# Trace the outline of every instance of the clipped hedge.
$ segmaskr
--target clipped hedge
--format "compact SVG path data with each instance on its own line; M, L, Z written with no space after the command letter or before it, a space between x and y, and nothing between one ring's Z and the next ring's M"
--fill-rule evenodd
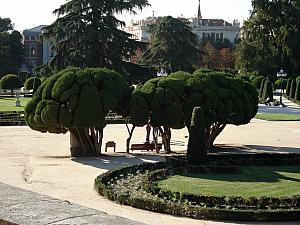
M153 183L159 179L166 176L178 173L191 172L203 172L218 173L221 171L229 173L238 173L240 169L227 163L234 159L237 161L242 158L246 158L245 155L236 155L232 157L228 156L219 162L215 161L219 158L214 156L209 159L210 163L197 167L186 166L182 158L177 161L177 165L161 162L153 164L144 164L124 167L110 171L99 176L95 180L94 187L97 192L111 200L127 205L156 212L166 213L174 215L185 216L200 219L215 219L245 221L275 221L300 220L300 199L298 195L291 198L251 198L229 197L201 196L183 193L164 191L156 187ZM294 153L291 157L288 155L277 154L269 157L277 164L282 164L289 165L300 162L300 155ZM250 156L248 160L255 164L260 164L262 161L257 161L258 157L268 159L268 153L254 157Z

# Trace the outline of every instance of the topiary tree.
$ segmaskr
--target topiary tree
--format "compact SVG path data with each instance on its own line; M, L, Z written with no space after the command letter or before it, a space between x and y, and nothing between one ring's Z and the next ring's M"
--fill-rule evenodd
M288 78L287 80L286 91L286 95L288 99L289 97L290 91L292 79L290 78Z
M22 83L19 77L13 74L9 74L4 76L3 76L0 81L0 87L3 89L9 89L11 90L11 94L13 97L13 89L21 88L22 87Z
M195 107L201 107L201 119L204 127L199 136L203 144L199 146L188 149L188 155L197 156L204 154L212 147L215 139L223 130L227 124L232 124L236 125L247 124L257 113L258 96L255 88L249 83L240 79L234 78L225 73L219 72L202 73L202 71L196 71L193 75L188 73L180 72L174 73L165 78L155 78L136 88L133 94L131 104L131 112L130 112L132 123L138 126L142 126L146 124L150 118L150 123L154 126L163 126L170 129L171 128L179 129L186 126L191 134L192 130L191 121L193 111ZM192 161L194 162L202 160L197 158ZM201 151L201 154L197 152L192 151ZM189 146L195 146L193 143Z
M293 100L295 98L296 88L296 80L294 79L292 79L290 89L289 96L289 100Z
M165 78L155 78L148 81L143 85L137 87L133 92L130 110L131 121L134 126L143 126L149 122L154 127L158 128L162 136L164 148L167 153L171 151L170 145L171 135L171 129L180 129L184 127L184 116L181 103L184 92L185 85L184 84L183 77L188 76L192 76L188 73L184 72L177 72L170 76ZM180 77L183 79L177 79L174 77Z
M265 83L267 80L266 79L262 79L260 84L259 97L261 103L261 99L263 95Z
M273 97L273 90L271 81L267 80L266 80L264 84L263 90L262 92L262 96L260 100L260 102L264 103L273 102L274 98Z
M263 76L256 76L255 78L251 80L250 78L250 80L252 85L257 88L260 88L261 83L264 78Z
M203 139L205 143L203 146L199 146L200 151L207 151L213 147L213 144L217 136L223 131L227 124L241 125L249 123L252 118L256 115L257 111L258 98L256 90L251 84L243 80L227 76L225 73L219 73L199 74L195 73L194 76L185 81L186 85L183 105L185 120L185 124L190 132L190 130L192 113L195 107L201 106L203 113L202 119L204 120L204 126Z
M62 133L70 132L71 156L87 156L100 154L103 134L103 129L105 126L105 117L109 110L119 109L121 104L125 104L129 100L128 95L130 92L129 87L121 75L114 71L102 68L101 69L89 68L84 69L74 68L68 68L53 75L44 81L25 108L25 119L30 128L41 132Z
M295 97L295 101L300 101L300 77L299 75L296 79L296 86Z
M188 145L187 158L190 163L196 163L200 161L205 161L207 157L207 151L203 148L200 146L205 146L205 136L204 131L205 133L204 121L202 118L204 117L204 113L201 107L194 107L193 111L190 128L189 131L189 140Z
M24 86L26 90L33 90L33 93L35 93L38 88L41 84L42 83L40 78L36 77L31 77L29 78L25 81Z

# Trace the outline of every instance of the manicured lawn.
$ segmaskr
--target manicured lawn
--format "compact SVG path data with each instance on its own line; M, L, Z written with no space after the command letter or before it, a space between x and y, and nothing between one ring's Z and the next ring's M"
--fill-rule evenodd
M0 110L1 112L6 111L24 111L24 109L25 105L32 99L29 97L20 97L21 107L16 107L16 98L4 98L0 97Z
M263 166L259 167L242 167L242 174L203 174L179 175L171 176L164 180L159 181L158 185L165 190L170 190L174 192L192 193L199 195L210 195L221 196L260 197L264 196L269 197L290 197L294 195L300 195L300 166L286 166L268 167Z
M272 114L261 113L256 115L255 118L264 120L273 121L300 121L300 115L294 114L282 114L270 113Z

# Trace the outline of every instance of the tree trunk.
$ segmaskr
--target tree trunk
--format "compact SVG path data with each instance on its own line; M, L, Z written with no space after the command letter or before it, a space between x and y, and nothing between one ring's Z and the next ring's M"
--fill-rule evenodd
M101 153L101 149L103 134L103 129L99 130L93 127L94 128L71 128L69 129L70 135L70 146L71 156L74 157L94 156L102 154Z
M129 128L127 122L126 124L127 130L129 134L129 136L126 141L126 153L129 154L130 147L130 143L133 133L133 132L135 128L134 124L131 129L131 131Z
M153 140L155 147L156 153L159 153L158 140L158 128L157 127L153 127Z
M211 150L213 148L213 144L215 140L218 136L224 129L226 126L226 124L217 124L211 128L211 131L208 131L208 135L206 141L205 147L207 151Z
M171 139L171 129L169 127L165 126L164 125L162 129L162 127L158 127L159 130L161 134L162 138L162 143L164 147L165 152L167 153L171 153L170 141Z

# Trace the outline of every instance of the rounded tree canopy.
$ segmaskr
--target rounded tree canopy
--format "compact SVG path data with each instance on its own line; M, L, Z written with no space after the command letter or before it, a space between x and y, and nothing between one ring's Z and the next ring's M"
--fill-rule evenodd
M35 77L31 77L29 78L25 81L24 86L26 90L32 90L30 89L37 90L39 86L40 86L42 82L41 82L40 78Z
M147 123L150 117L153 126L161 126L165 125L174 128L181 128L185 126L190 127L192 113L194 108L199 106L203 109L204 115L205 126L209 126L214 123L239 125L249 123L252 118L256 115L258 107L258 98L256 90L249 82L233 77L227 73L219 72L211 72L207 73L200 71L193 74L182 72L178 72L171 74L167 77L163 78L156 78L148 81L143 85L137 87L133 94L131 104L131 119L133 124L137 126L142 126Z
M22 83L19 77L13 74L9 74L4 76L3 76L0 81L0 87L3 89L13 89L20 88L22 87Z
M129 87L121 75L115 71L103 68L87 68L83 70L78 68L71 67L61 71L53 75L43 82L29 103L25 106L25 119L28 125L33 129L41 132L62 133L66 132L68 128L83 128L96 127L101 128L105 126L105 116L109 111L117 108L119 104L123 101L125 96L128 97Z

